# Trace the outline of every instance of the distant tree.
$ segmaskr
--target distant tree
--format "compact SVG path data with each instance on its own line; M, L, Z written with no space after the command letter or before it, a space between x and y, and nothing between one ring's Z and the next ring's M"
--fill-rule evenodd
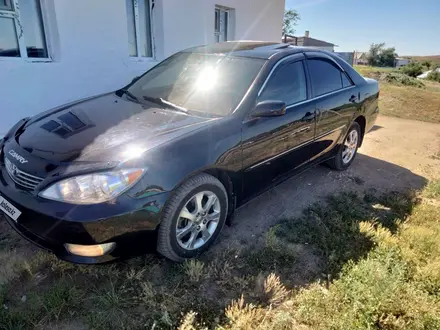
M381 43L375 44L374 42L370 47L370 49L367 56L368 64L372 66L376 66L389 67L394 66L395 58L396 60L397 55L394 47L389 48L385 48L385 43Z
M395 62L395 60L397 57L394 46L390 48L383 48L379 55L379 66L386 67L393 67Z
M298 12L296 10L290 9L289 10L285 10L284 14L283 27L283 35L293 35L295 32L294 26L296 26L297 25L299 20L300 20L300 16Z
M375 44L373 43L370 47L370 49L367 56L368 64L371 66L378 66L379 64L379 55L381 51L385 45L385 43Z

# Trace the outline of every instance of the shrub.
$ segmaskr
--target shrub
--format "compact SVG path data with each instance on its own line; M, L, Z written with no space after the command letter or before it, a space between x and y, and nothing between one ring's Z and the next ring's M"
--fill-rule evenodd
M434 71L430 72L427 78L428 80L437 81L435 82L440 82L440 72L436 70L432 70Z
M415 78L411 77L407 75L396 72L390 72L392 73L383 74L380 79L385 81L391 84L397 85L412 86L414 87L421 88L425 87L424 83L421 81Z
M432 62L428 60L426 60L422 62L423 63L421 64L429 70L431 68L432 64Z
M424 69L422 64L418 62L412 62L407 65L400 68L399 67L399 72L400 72L407 75L412 77L416 77L424 72Z

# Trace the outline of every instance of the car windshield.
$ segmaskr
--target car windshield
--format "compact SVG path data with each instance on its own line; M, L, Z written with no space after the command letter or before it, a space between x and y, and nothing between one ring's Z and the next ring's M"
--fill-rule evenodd
M173 105L175 109L194 111L216 116L225 116L233 111L237 107L265 62L264 60L259 59L235 57L220 55L192 53L178 53L155 67L144 75L128 89L129 95L134 96L139 102L155 100L160 100L164 106Z

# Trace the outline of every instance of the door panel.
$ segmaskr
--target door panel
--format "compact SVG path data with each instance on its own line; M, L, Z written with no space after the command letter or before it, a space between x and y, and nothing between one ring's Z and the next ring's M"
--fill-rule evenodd
M286 149L285 139L288 134L288 124L284 116L269 118L260 118L252 120L244 124L242 133L243 139L243 152L244 186L243 191L245 198L256 194L270 184L275 177L279 175L278 162L278 158Z
M349 101L352 95L356 93L357 87L348 88L322 98L316 101L317 117L315 151L315 158L320 156L330 151L344 134L345 134L357 108L357 104L353 103Z
M307 162L314 156L312 146L314 142L316 123L315 111L316 105L314 101L309 101L288 109L289 125L286 131L285 141L286 147L286 153L280 158L278 167L280 174L296 169Z
M288 109L286 115L280 117L268 118L260 118L244 124L243 129L243 158L244 180L244 195L249 197L256 194L270 185L280 176L299 167L310 159L312 155L312 149L315 131L315 119L311 116L307 118L315 109L315 102L307 102L292 108Z
M302 60L290 60L278 66L269 79L267 84L259 97L258 101L273 100L279 100L284 102L288 105L286 114L280 117L262 118L255 118L244 122L242 134L243 141L244 196L250 197L269 186L280 175L297 167L309 159L315 132L314 102L307 100L309 94L307 88L305 69Z
M326 57L318 57L320 55L307 59L307 65L312 87L312 94L316 101L316 111L317 115L316 130L316 140L313 147L313 155L312 159L316 158L332 150L335 145L346 131L351 120L359 105L358 89L348 78L339 65L330 58Z

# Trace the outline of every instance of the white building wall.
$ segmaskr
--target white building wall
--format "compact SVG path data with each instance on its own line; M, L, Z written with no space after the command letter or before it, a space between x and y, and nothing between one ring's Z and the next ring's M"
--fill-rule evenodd
M182 49L197 45L214 43L214 9L216 4L235 9L235 25L233 33L235 39L260 40L280 40L285 0L157 0L153 14L153 32L156 60L136 60L128 56L128 39L126 17L125 0L42 0L46 26L46 33L53 61L46 63L27 62L16 58L0 58L0 134L4 134L10 126L20 119L71 101L117 89L131 81L132 78L144 72L160 60Z
M184 48L204 44L209 44L214 42L214 31L215 5L218 5L234 9L235 13L235 26L231 34L235 40L263 40L276 41L280 40L282 33L282 21L285 4L285 0L184 0L164 0L164 26L165 48L165 55L170 55Z
M409 59L397 58L395 61L395 67L399 68L400 67L407 65L411 62L410 61Z

